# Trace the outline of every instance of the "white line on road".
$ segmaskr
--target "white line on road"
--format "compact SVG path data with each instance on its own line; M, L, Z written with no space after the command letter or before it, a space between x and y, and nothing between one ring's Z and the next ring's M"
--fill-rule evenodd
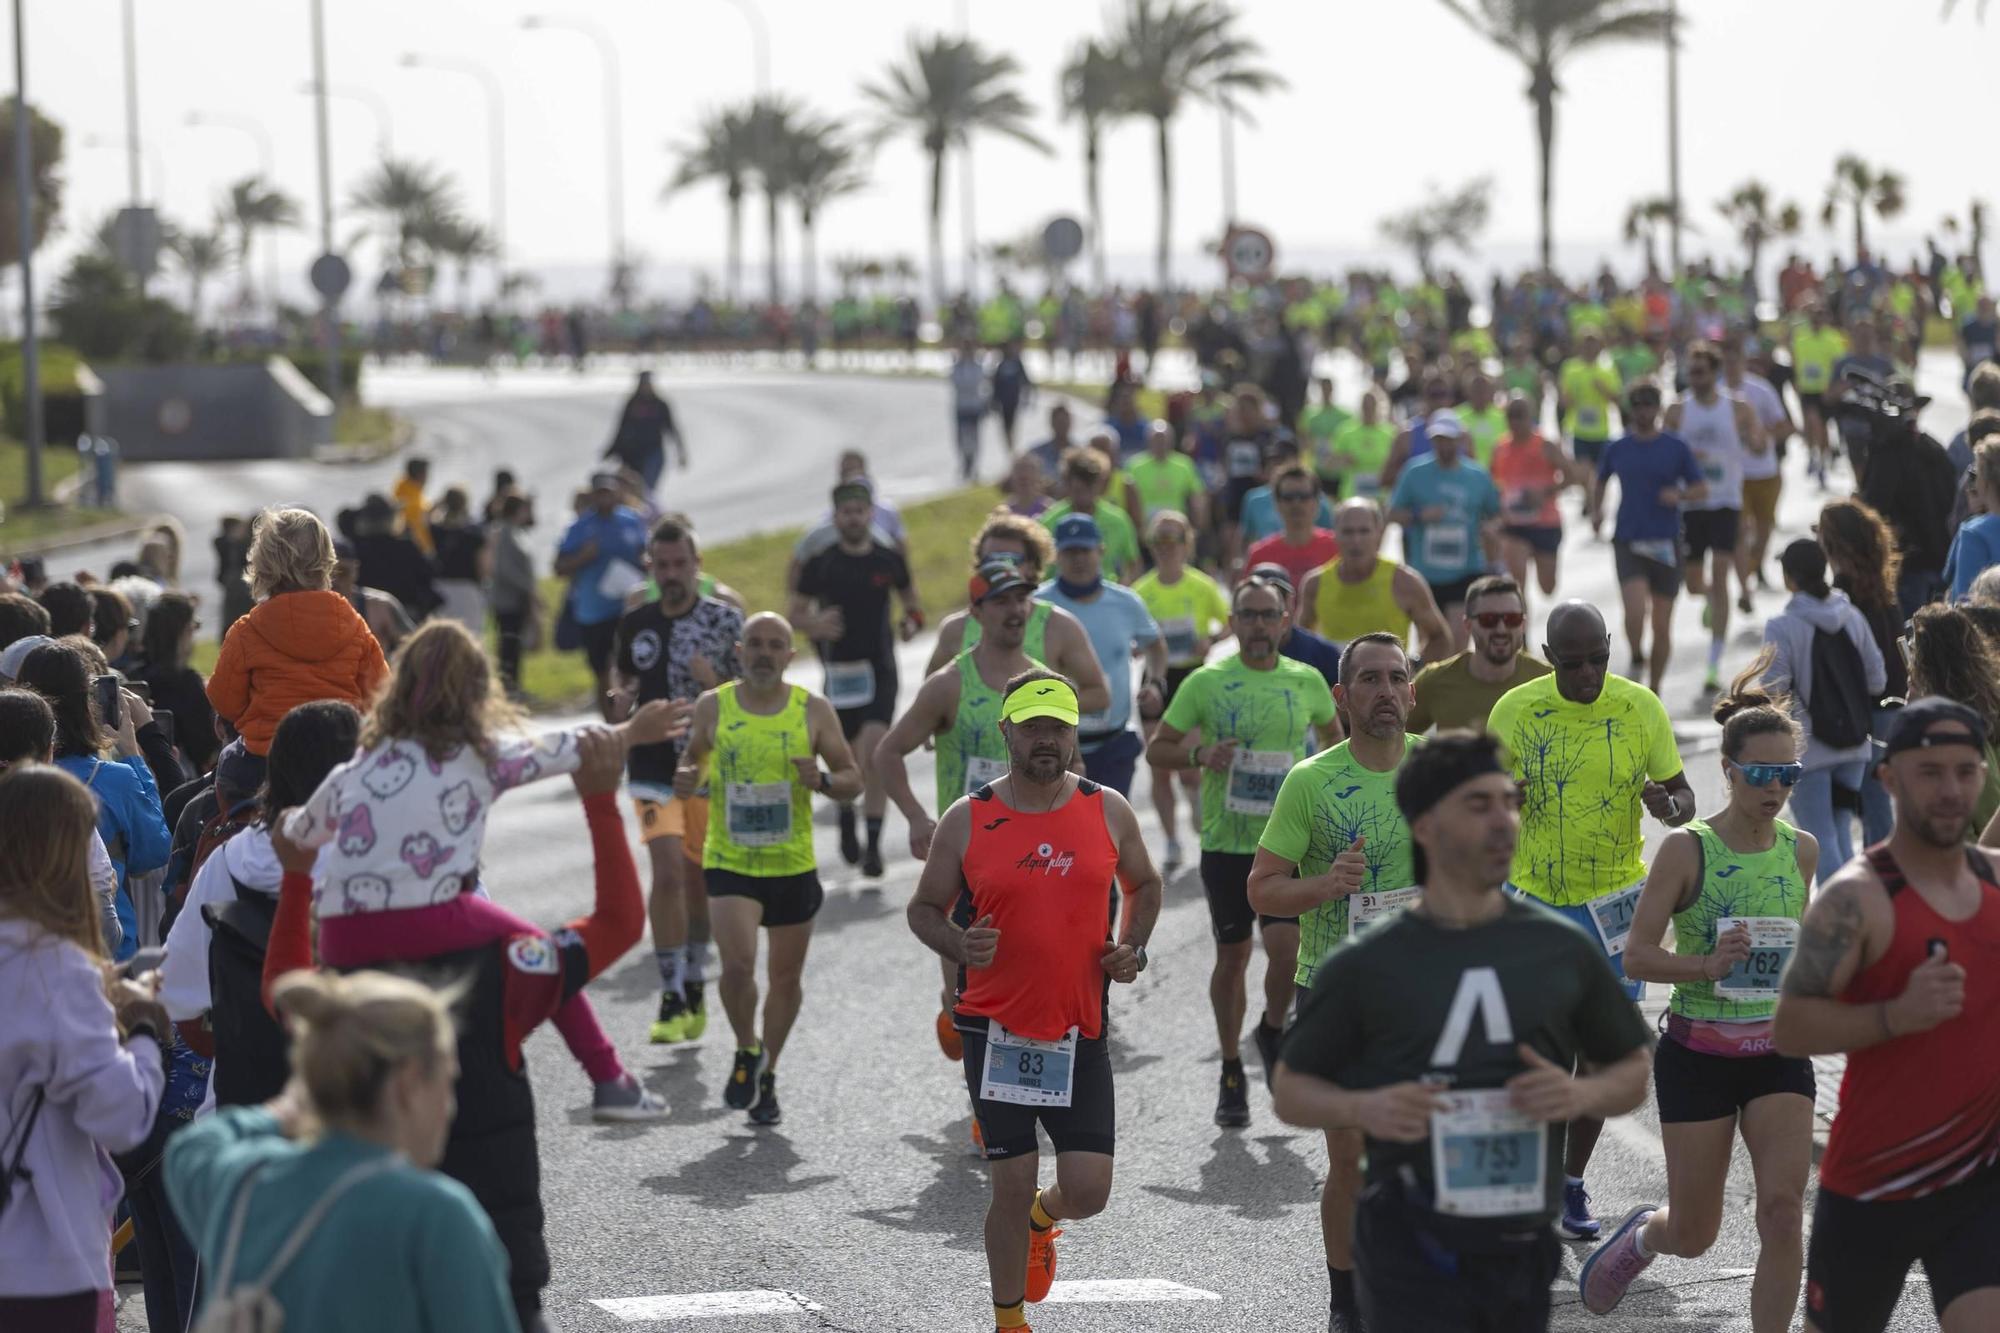
M1136 1279L1132 1280L1096 1280L1062 1281L1054 1283L1043 1303L1128 1303L1174 1301L1220 1301L1220 1296L1215 1293L1160 1279Z
M757 1314L819 1312L823 1307L799 1294L787 1290L754 1290L664 1295L627 1298L595 1299L590 1302L624 1322L645 1322Z

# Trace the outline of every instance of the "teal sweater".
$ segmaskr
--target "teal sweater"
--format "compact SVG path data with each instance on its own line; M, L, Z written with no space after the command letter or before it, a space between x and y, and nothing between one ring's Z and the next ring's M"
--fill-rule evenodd
M272 1289L286 1316L286 1333L442 1333L461 1330L513 1332L519 1328L505 1279L507 1262L492 1225L470 1191L444 1175L403 1164L362 1181L341 1197ZM338 1133L306 1146L280 1136L274 1118L258 1107L221 1110L173 1136L165 1157L166 1184L173 1204L190 1239L204 1259L205 1279L215 1278L240 1185L251 1166L266 1163L255 1182L232 1285L258 1280L306 1211L347 1168L388 1150Z

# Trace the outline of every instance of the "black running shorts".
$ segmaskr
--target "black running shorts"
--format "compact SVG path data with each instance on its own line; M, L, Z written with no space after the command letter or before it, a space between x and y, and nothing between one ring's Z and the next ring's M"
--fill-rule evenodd
M1753 1100L1774 1094L1795 1093L1813 1101L1817 1087L1811 1060L1770 1054L1734 1057L1694 1051L1668 1035L1657 1043L1654 1071L1659 1118L1662 1123L1685 1123L1733 1118Z
M1726 554L1734 554L1740 538L1741 512L1739 508L1690 509L1682 514L1684 548L1683 557L1688 564L1699 564L1710 551Z
M1471 1252L1447 1246L1421 1228L1421 1217L1382 1185L1369 1186L1357 1206L1354 1251L1357 1297L1369 1333L1440 1333L1444 1330L1479 1330L1483 1333L1547 1333L1551 1308L1551 1285L1561 1268L1561 1246L1550 1227L1537 1227L1491 1252Z
M702 874L709 897L744 896L758 901L763 909L762 925L766 927L792 926L811 922L821 908L825 895L815 870L793 875L761 877L718 868L706 868Z
M1807 1312L1821 1333L1881 1333L1892 1319L1910 1268L1921 1261L1939 1319L1952 1301L1973 1290L2000 1287L2000 1168L1990 1168L1975 1179L1921 1199L1865 1202L1821 1189L1814 1211L1807 1261Z
M1200 856L1200 874L1209 910L1214 938L1220 944L1235 944L1250 940L1253 926L1266 926L1274 923L1297 926L1298 918L1263 915L1252 911L1247 895L1247 881L1255 855L1203 850Z
M959 1012L953 1016L963 1038L963 1069L987 1160L1001 1160L1031 1155L1038 1152L1037 1123L1047 1132L1056 1152L1114 1153L1116 1113L1114 1087L1105 1038L1078 1039L1070 1107L1037 1107L980 1098L987 1047L988 1019Z

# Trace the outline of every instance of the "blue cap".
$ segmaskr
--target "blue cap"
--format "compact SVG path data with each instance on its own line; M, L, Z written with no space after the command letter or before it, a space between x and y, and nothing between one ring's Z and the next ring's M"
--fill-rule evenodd
M1059 551L1074 549L1100 549L1103 545L1100 529L1094 519L1086 514L1072 512L1062 517L1056 524L1054 530L1055 547Z

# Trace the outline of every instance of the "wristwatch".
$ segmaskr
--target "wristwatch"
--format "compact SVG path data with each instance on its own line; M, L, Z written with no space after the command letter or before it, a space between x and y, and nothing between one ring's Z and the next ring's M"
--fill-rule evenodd
M826 770L819 770L817 787L820 794L830 794L831 778Z
M1137 970L1142 973L1148 967L1149 957L1145 945L1141 944L1133 946L1137 961Z

